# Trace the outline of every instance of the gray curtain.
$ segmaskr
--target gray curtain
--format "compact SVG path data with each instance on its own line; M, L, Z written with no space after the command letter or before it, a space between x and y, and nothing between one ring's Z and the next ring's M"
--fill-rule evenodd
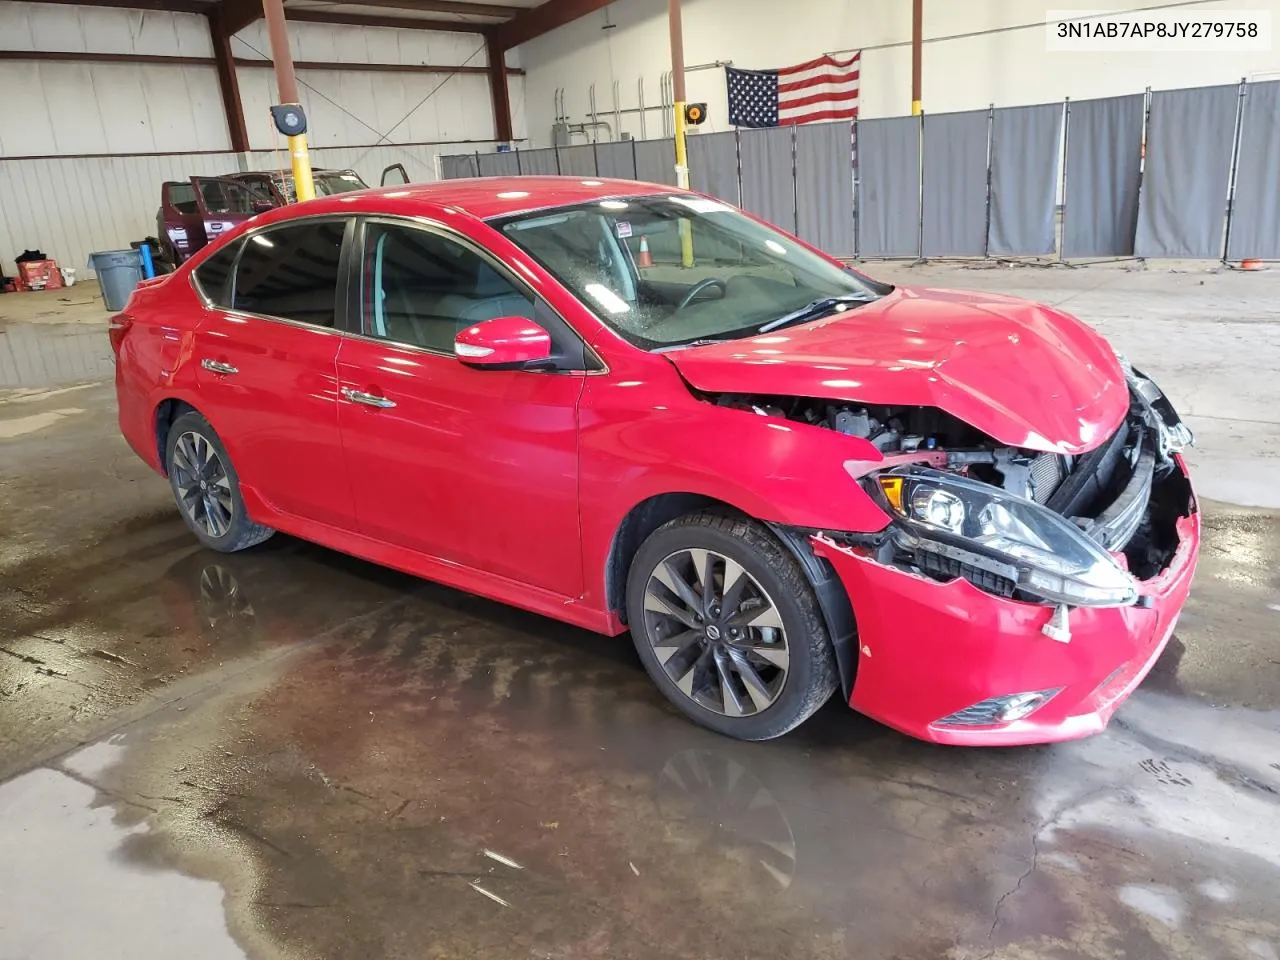
M1055 249L1055 218L1061 147L1063 104L1042 105L996 109L992 120L990 222L987 253L991 256L1052 254Z
M1062 248L1064 257L1125 256L1132 255L1137 218L1145 95L1136 95L1072 102L1068 113Z
M1214 258L1222 256L1225 216L1239 89L1233 85L1153 93L1148 124L1146 160L1140 196L1135 251L1140 257L1169 257Z
M1242 119L1234 201L1232 205L1232 219L1227 255L1230 260L1249 258L1280 260L1280 80L1247 85Z
M737 138L734 132L690 135L687 140L688 159L690 170L690 186L693 190L713 196L732 204L739 205Z
M513 176L518 175L520 171L516 154L512 152L481 153L478 158L478 167L480 176Z
M793 126L742 130L739 145L740 151L742 207L788 232L796 231L795 186L793 163Z
M858 178L857 216L858 228L858 256L863 257L892 257L915 256L919 254L919 117L857 120Z
M478 176L477 157L473 154L466 154L462 155L441 156L441 173L442 179L470 178Z
M555 150L551 148L520 151L519 156L520 171L524 175L557 175L559 171Z
M634 145L633 140L596 144L597 175L601 177L619 178L633 180L637 179Z
M566 176L593 177L597 176L594 145L590 144L577 145L557 148L561 174Z
M922 254L926 256L954 255L961 256L981 256L985 253L987 229L987 157L989 122L988 110L926 115L924 119L922 201L923 205Z
M636 179L641 181L675 186L676 182L674 167L674 141L670 139L639 141L635 143L636 169Z
M855 253L853 194L852 124L847 121L801 125L795 128L795 146L797 225L799 237L833 255L851 258Z

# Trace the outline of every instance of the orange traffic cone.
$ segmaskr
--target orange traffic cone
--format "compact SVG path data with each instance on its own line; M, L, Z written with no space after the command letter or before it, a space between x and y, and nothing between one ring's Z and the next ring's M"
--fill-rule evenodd
M653 262L646 237L642 236L640 239L640 244L637 265L640 269L653 267Z

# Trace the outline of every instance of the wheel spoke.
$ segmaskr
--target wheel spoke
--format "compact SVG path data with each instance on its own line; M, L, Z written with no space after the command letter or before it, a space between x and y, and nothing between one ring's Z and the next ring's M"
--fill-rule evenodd
M700 631L686 630L672 636L654 641L653 646L659 661L665 665L669 661L677 655L686 653L692 645L696 645L701 635Z
M194 474L195 469L181 443L180 444L174 449L174 464L180 471L189 475Z
M732 681L732 672L726 655L718 650L713 657L719 678L719 684L721 689L723 706L725 714L732 717L742 716L745 712L744 705L736 690Z
M789 654L786 648L777 644L755 644L743 649L745 649L776 667L786 670L789 664Z
M728 622L730 626L769 627L781 629L783 625L779 613L769 600L763 599L760 604L742 608L730 618Z
M645 610L657 612L676 619L691 629L698 630L700 626L695 619L694 614L682 608L678 602L662 595L654 589L654 582L652 578L645 592L644 606Z
M741 652L731 649L729 654L732 659L734 668L742 680L748 694L755 705L758 711L764 710L772 703L774 698L755 669Z
M708 610L716 598L712 568L714 555L710 551L699 549L690 549L689 553L693 561L694 569L700 579L702 590L702 600L701 609Z
M677 686L684 694L692 699L694 696L693 689L696 670L701 658L699 657L687 662L687 668L684 662L681 663L682 670L679 676L674 677Z
M739 608L742 595L749 581L748 577L742 567L732 559L725 557L724 562L724 569L721 606L724 616L728 616Z
M690 583L672 567L670 557L659 565L654 572L654 576L683 601L690 610L696 613L704 612L702 603Z
M214 536L222 536L230 526L231 510L219 500L212 490L205 496L209 506L210 515L214 521L217 532Z

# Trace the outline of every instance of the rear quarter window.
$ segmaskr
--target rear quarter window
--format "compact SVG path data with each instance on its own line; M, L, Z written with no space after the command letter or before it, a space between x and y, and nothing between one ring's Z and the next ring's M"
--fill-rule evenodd
M197 267L193 272L194 280L199 291L206 299L218 306L226 308L230 307L229 288L229 279L242 241L235 241L211 256Z

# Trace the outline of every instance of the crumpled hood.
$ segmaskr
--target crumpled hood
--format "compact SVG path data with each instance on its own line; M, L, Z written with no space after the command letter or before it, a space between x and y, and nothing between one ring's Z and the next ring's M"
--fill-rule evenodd
M1087 325L1049 307L1001 295L920 288L898 288L881 300L814 322L781 329L754 337L665 353L689 384L703 391L801 396L882 405L936 406L1002 443L1036 450L1076 454L1097 446L1121 424L1129 407L1129 395L1123 372L1109 345Z

